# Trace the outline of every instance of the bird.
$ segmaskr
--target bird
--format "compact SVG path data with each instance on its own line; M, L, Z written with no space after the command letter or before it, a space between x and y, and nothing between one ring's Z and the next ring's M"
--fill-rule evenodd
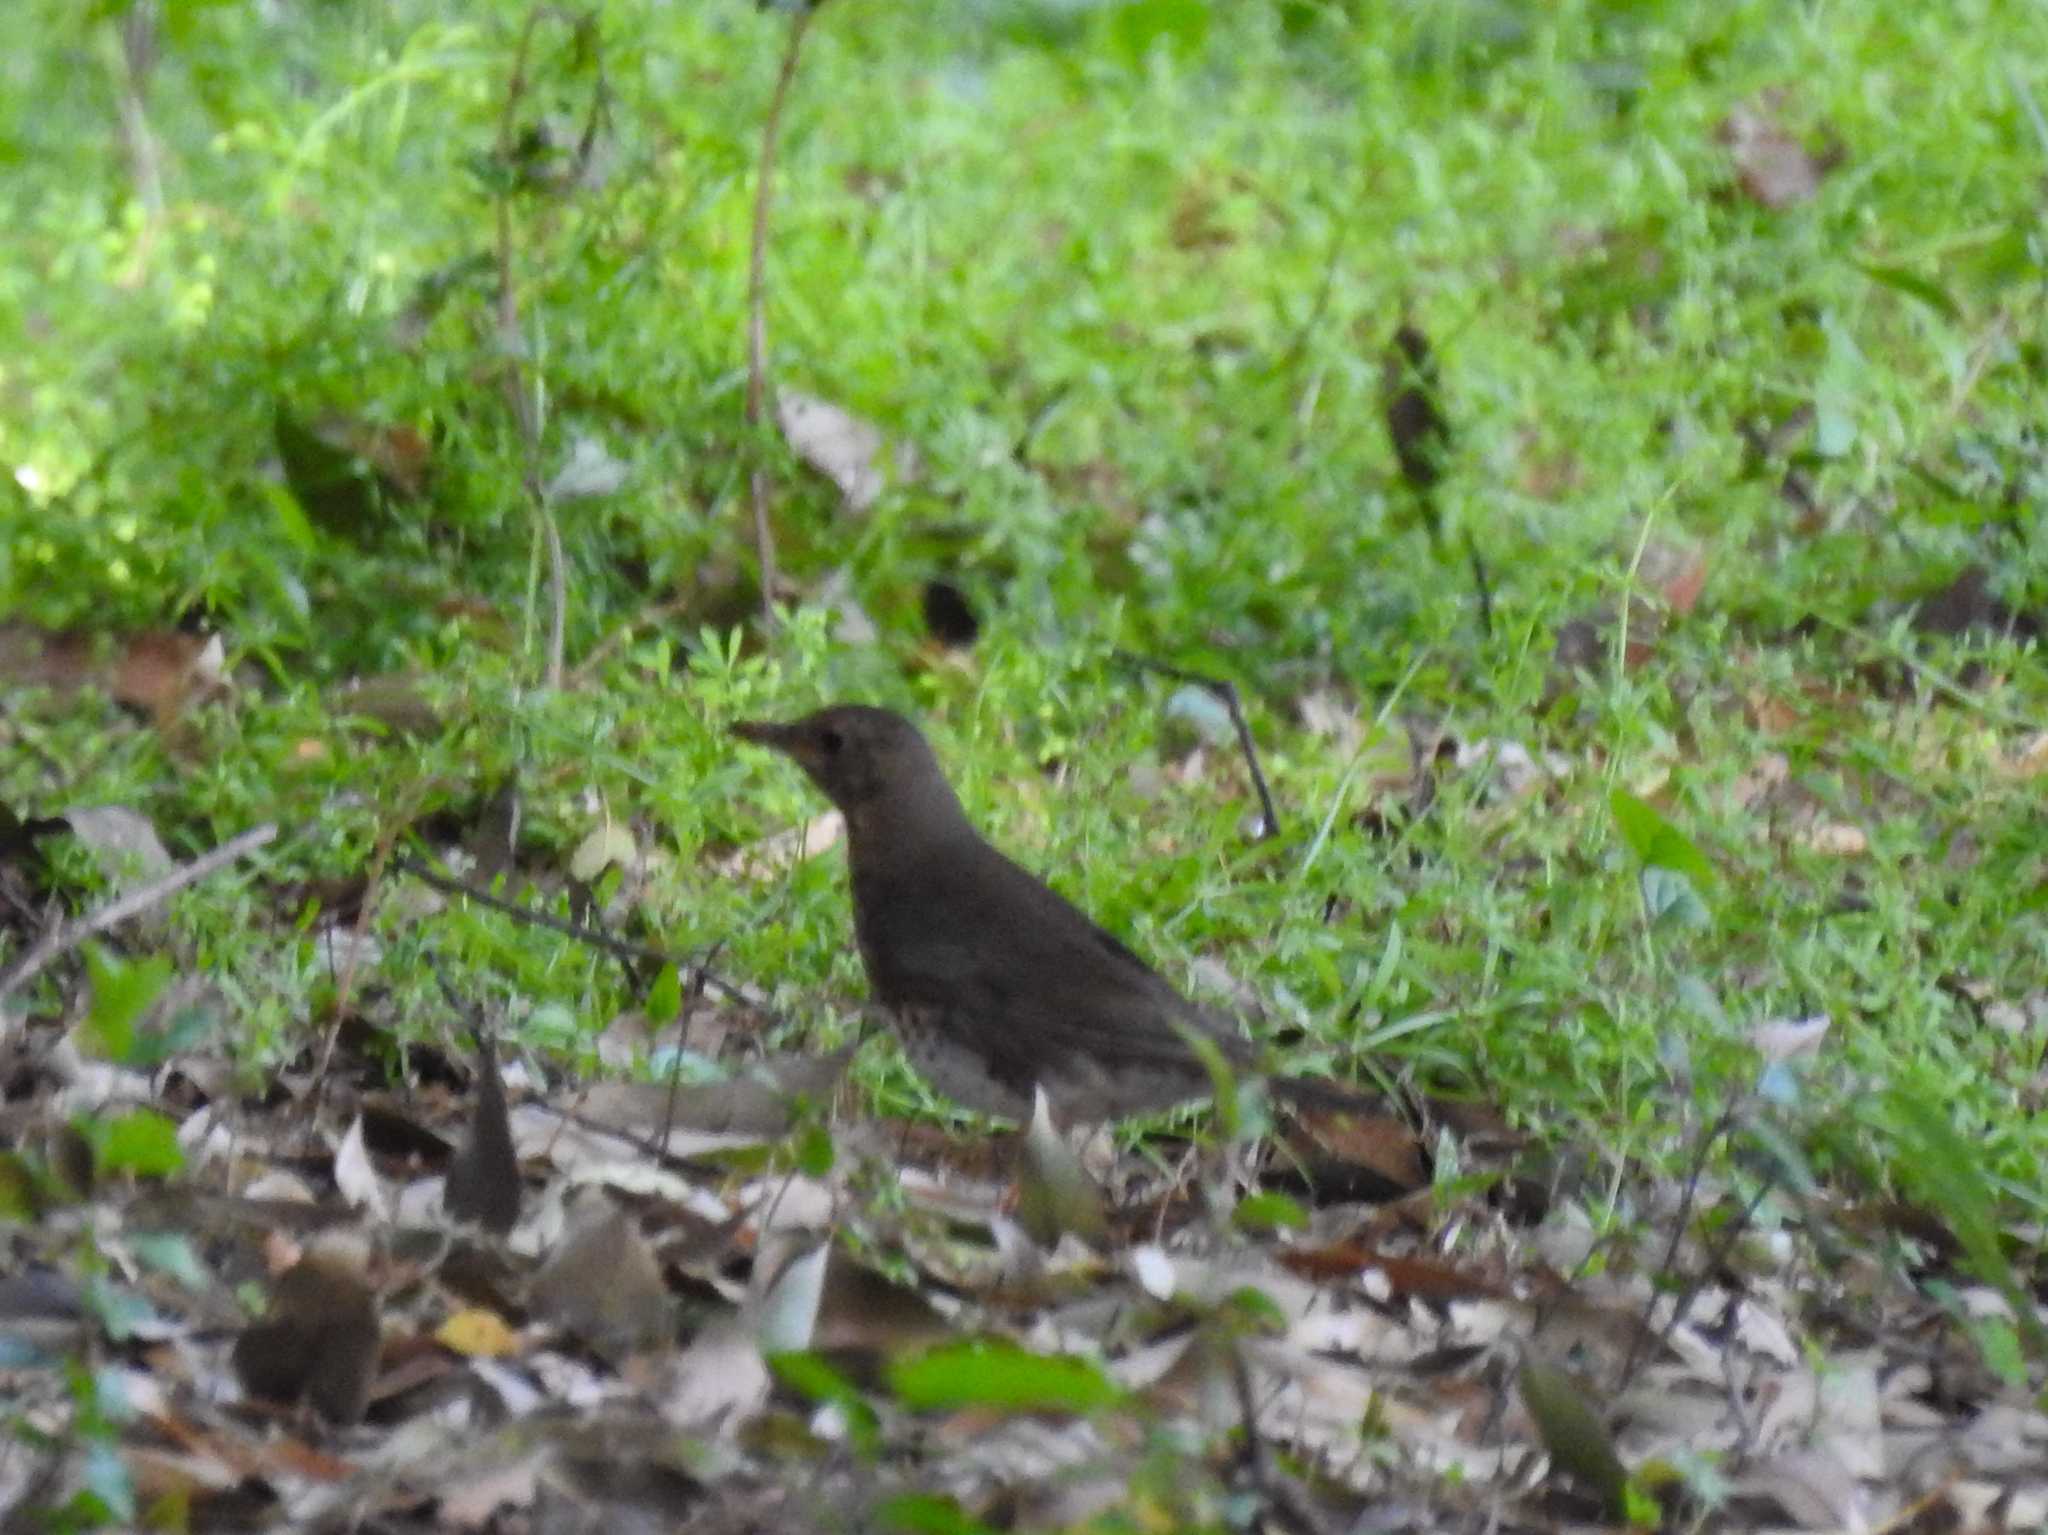
M895 1030L913 1067L944 1095L972 1111L1020 1122L1031 1118L1035 1089L1043 1087L1054 1113L1067 1123L1093 1123L1170 1108L1209 1094L1214 1083L1193 1040L1207 1040L1234 1071L1255 1069L1254 1049L1225 1019L1189 1000L1115 935L985 839L969 818L931 746L910 719L888 709L839 703L785 723L750 721L733 726L733 735L790 757L843 814L846 831L856 938L872 993ZM1307 1108L1356 1108L1358 1095L1315 1078L1272 1078L1275 1094Z

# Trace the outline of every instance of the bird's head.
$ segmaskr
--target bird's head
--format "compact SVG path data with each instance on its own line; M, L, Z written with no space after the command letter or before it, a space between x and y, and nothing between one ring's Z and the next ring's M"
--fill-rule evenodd
M834 705L787 723L743 722L732 727L738 738L775 749L793 759L854 825L887 817L895 806L929 815L946 811L959 815L957 803L931 748L910 721L892 711L861 705Z

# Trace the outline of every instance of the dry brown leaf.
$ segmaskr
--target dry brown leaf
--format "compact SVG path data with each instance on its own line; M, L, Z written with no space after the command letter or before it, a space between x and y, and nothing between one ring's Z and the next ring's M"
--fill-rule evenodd
M2028 780L2048 773L2048 731L2033 736L2012 754L2001 761L2000 769L2006 776L2021 780Z
M487 1036L479 1041L473 1116L467 1137L446 1168L442 1202L447 1213L456 1220L473 1220L493 1235L504 1236L517 1224L522 1192L518 1161L513 1144L505 1094L493 1043Z
M836 808L758 840L719 861L718 870L730 876L756 881L781 878L793 864L818 856L838 845L844 838L844 818Z
M590 1202L579 1223L534 1278L527 1298L535 1314L579 1337L604 1354L614 1356L656 1344L672 1335L674 1306L659 1265L631 1218L601 1197Z
M334 1154L333 1175L337 1189L348 1204L379 1221L389 1222L391 1209L390 1196L371 1162L365 1143L363 1118L358 1114Z
M1709 567L1705 548L1698 544L1652 539L1643 548L1637 568L1637 578L1660 598L1670 613L1683 616L1693 610L1705 586Z
M1827 857L1859 857L1868 851L1868 836L1859 827L1846 823L1822 822L1811 827L1797 837L1798 845L1808 851Z
M270 1306L262 1321L245 1328L232 1350L232 1363L244 1390L253 1396L288 1405L305 1398L330 1423L349 1424L361 1419L381 1352L381 1328L374 1294L361 1268L361 1251L335 1243L311 1253L273 1282Z
M1831 1019L1825 1014L1794 1021L1777 1021L1754 1026L1749 1033L1750 1042L1766 1062L1781 1062L1812 1057L1818 1053L1831 1025Z
M888 443L879 428L839 406L819 398L786 389L777 392L776 420L793 453L806 465L829 479L841 492L843 509L857 517L871 510L887 486L888 478L883 459Z
M1818 191L1823 178L1844 158L1838 145L1816 153L1785 127L1778 116L1784 105L1784 93L1768 90L1749 102L1734 108L1716 129L1716 139L1729 149L1741 188L1753 201L1770 210L1782 210L1810 200Z

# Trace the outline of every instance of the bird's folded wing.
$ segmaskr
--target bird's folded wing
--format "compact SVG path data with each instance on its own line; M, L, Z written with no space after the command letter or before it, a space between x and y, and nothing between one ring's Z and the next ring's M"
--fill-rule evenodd
M1064 1053L1136 1065L1186 1066L1190 1052L1180 1029L1191 1028L1218 1040L1234 1058L1246 1052L1234 1032L1184 998L1115 937L1008 859L988 848L988 857L957 879L927 869L895 890L869 890L860 902L861 936L877 994L886 1005L929 1007L943 1012L964 1042L971 1040L1002 1077L1026 1083Z

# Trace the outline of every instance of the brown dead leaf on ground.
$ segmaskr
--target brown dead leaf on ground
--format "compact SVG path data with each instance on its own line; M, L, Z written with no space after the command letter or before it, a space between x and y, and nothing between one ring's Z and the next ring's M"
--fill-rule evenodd
M1785 126L1783 119L1788 99L1784 89L1770 89L1733 109L1717 126L1715 137L1730 153L1739 186L1752 201L1769 210L1782 211L1813 199L1825 177L1845 160L1846 150L1831 140L1816 152Z
M0 683L27 688L47 688L63 696L91 687L144 714L159 728L167 727L187 710L228 686L221 636L162 629L98 635L82 629L50 630L18 621L0 622Z
M920 472L918 457L908 443L892 447L880 427L825 399L784 388L778 392L775 407L777 423L791 450L801 462L830 481L840 492L843 511L857 518L871 511L891 484L914 481Z
M1639 1223L1616 1221L1609 1177L1583 1202L1558 1178L1546 1203L1502 1200L1529 1142L1490 1105L1411 1095L1383 1115L1313 1116L1295 1130L1352 1185L1275 1193L1290 1163L1166 1129L1066 1146L1048 1219L1020 1208L1016 1138L860 1117L838 1087L847 1058L778 1057L722 1083L582 1082L531 1051L470 1073L446 1050L402 1050L368 1024L339 1031L325 1077L293 1064L264 1099L195 1061L172 1077L64 1056L67 1024L0 1022L0 1063L38 1116L0 1110L0 1391L58 1452L58 1479L38 1490L35 1455L0 1456L0 1508L67 1497L83 1430L67 1373L89 1356L137 1409L103 1430L135 1487L179 1500L186 1529L882 1528L910 1507L993 1526L1094 1519L1165 1529L1209 1527L1231 1506L1247 1528L1360 1528L1398 1512L1410 1525L1541 1529L1610 1510L1616 1480L1711 1456L1740 1519L1667 1482L1658 1494L1705 1530L1760 1519L1949 1517L2048 1507L2048 1429L2033 1392L1988 1370L1957 1310L1880 1253L1882 1240L1912 1241L1931 1280L1985 1314L2005 1300L1970 1278L1938 1217L1913 1234L1895 1217L1844 1260L1855 1212L1816 1187L1767 1242L1730 1247L1720 1235L1749 1217L1748 1186L1630 1184ZM170 1123L183 1164L159 1175L99 1167L78 1123L141 1105ZM1749 1042L1776 1060L1826 1049L1822 1025L1759 1024ZM92 1077L78 1120L56 1106ZM1249 1196L1268 1219L1231 1219Z

